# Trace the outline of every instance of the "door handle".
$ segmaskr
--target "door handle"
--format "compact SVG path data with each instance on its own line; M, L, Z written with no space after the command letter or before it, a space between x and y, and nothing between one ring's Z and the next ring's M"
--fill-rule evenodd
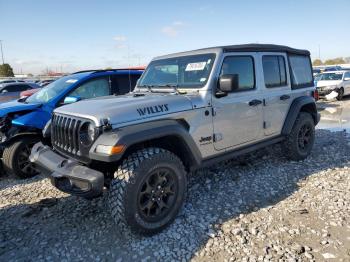
M290 96L288 95L282 95L280 98L280 100L286 100L290 98Z
M255 99L249 102L249 106L256 106L263 103L261 102L263 101Z

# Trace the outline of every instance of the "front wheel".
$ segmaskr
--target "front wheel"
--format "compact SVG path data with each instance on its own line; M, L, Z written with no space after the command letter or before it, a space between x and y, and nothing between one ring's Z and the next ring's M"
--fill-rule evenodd
M33 177L39 173L36 169L34 164L30 162L29 158L32 148L36 143L40 141L40 137L21 137L20 139L15 141L11 144L6 147L3 152L3 166L6 173L17 177L22 179L27 178Z
M284 151L289 159L297 161L305 159L311 152L314 143L315 137L315 125L314 121L312 117L309 113L304 112L300 112L295 122L291 132L283 144Z
M158 148L148 148L137 151L126 158L116 172L110 186L110 190L108 202L112 216L117 224L122 227L128 225L134 232L146 235L154 234L160 231L170 224L175 218L179 211L185 199L187 184L186 173L182 161L174 154L166 150Z
M344 89L342 88L341 87L338 91L338 96L335 98L339 101L342 100L344 95Z

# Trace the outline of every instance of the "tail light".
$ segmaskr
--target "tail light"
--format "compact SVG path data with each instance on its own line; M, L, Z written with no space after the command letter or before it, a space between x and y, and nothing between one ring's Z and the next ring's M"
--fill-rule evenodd
M315 101L318 101L319 99L319 93L317 89L313 91L312 92L312 96L314 97Z

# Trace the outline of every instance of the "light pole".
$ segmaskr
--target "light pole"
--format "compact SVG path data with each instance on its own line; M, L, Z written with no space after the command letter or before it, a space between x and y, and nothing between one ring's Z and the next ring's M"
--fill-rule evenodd
M2 56L2 64L4 64L4 58L3 53L2 40L0 40L1 56Z

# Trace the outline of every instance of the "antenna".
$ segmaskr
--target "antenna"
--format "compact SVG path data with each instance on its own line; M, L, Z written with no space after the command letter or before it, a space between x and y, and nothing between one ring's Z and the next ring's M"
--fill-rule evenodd
M129 79L129 92L131 92L131 87L132 89L131 84L131 79L130 64L130 47L129 42L128 40L127 49L127 55L128 65L129 71L128 69L129 75L128 73Z

